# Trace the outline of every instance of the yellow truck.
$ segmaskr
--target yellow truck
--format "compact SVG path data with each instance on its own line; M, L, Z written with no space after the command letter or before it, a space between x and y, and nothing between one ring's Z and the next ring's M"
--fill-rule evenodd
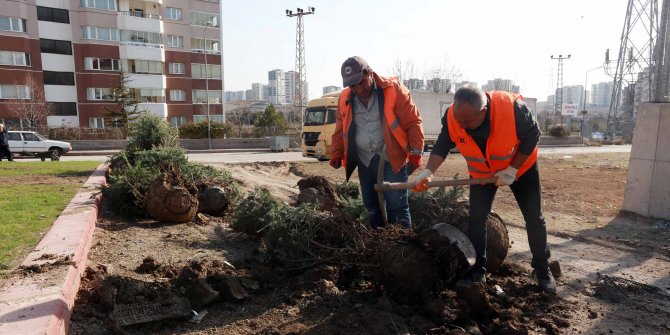
M315 99L309 101L305 112L305 120L303 125L302 142L302 157L314 157L321 161L325 161L330 159L330 147L332 142L331 137L335 130L337 105L340 92L334 92L323 95L322 97Z

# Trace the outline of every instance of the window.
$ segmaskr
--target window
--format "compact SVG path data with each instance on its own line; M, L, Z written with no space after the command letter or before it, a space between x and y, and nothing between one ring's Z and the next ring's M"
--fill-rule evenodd
M221 66L216 64L207 64L207 71L205 71L205 64L201 64L191 63L192 71L192 78L205 78L205 73L207 73L209 78L216 78L221 79Z
M8 135L8 140L15 141L22 141L21 133L15 132L9 132Z
M201 38L191 38L191 49L194 51L204 52L205 49L210 53L219 53L219 41L210 39L205 40Z
M12 31L17 32L26 32L26 28L25 21L24 19L12 17L0 16L0 30Z
M0 65L26 66L30 66L30 58L28 53L22 52L0 51Z
M174 89L176 90L170 90L170 100L173 101L186 101L186 91L184 90L180 90Z
M167 7L166 11L167 17L168 18L166 19L182 21L182 12L181 8L179 8Z
M184 74L185 72L185 67L183 63L169 63L169 73L172 74Z
M131 89L137 99L139 103L165 103L165 89L159 89L143 88L139 89L135 88L136 89Z
M126 72L138 74L163 74L163 63L159 61L137 60L123 60L123 67Z
M30 99L30 90L28 86L22 85L0 85L0 99Z
M67 55L72 55L72 49L70 41L57 40L45 39L40 39L40 46L41 52L46 53L62 54Z
M203 27L207 25L213 27L219 27L219 15L211 13L199 12L195 11L191 11L190 14L191 25L199 26L203 26Z
M75 102L51 102L51 103L53 107L53 115L62 116L76 116L77 114L77 106Z
M171 125L176 128L176 127L180 127L187 123L188 121L188 119L184 116L175 116L171 118Z
M80 0L80 3L81 7L84 7L104 10L115 11L117 10L116 1L117 0Z
M24 142L25 141L37 142L41 140L40 138L33 133L27 132L22 132Z
M168 35L168 46L170 47L183 48L183 36L172 35Z
M148 44L163 45L162 34L154 32L139 31L129 30L121 30L120 35L120 40L123 42L127 42L144 44Z
M99 117L97 118L90 118L89 121L89 128L104 128L104 118Z
M221 103L221 91L219 90L209 90L208 92L205 90L193 90L193 99L192 99L194 104L199 103L206 103L207 101L207 94L209 97L209 102L212 103Z
M100 40L107 41L118 41L118 33L117 29L108 28L102 27L86 26L82 26L82 34L84 39Z
M47 71L43 71L44 79L44 85L66 85L73 86L75 85L74 76L74 72L63 72Z
M102 58L86 57L84 60L85 69L88 70L111 71L119 71L120 67L119 66L119 60L115 59Z
M70 23L68 10L64 9L37 6L37 16L39 21L45 21L70 24Z
M114 99L114 95L113 90L112 88L87 88L87 99L90 100L96 100L111 101Z

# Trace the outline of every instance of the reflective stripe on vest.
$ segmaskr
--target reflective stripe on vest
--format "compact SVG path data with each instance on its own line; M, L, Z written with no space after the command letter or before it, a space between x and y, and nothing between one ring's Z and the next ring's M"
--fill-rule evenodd
M490 177L509 166L518 149L519 139L517 139L514 106L514 101L523 97L507 92L495 92L488 92L490 113L489 117L491 130L486 145L486 158L474 140L460 124L456 121L452 104L445 115L447 119L449 135L468 164L468 170L473 177L480 178ZM517 176L523 175L537 160L538 147L536 147L519 169Z

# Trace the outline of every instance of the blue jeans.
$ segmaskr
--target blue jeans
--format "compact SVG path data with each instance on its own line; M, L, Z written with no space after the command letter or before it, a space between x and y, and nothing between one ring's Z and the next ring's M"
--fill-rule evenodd
M369 223L373 228L384 227L384 222L378 200L378 195L374 188L374 184L377 184L378 166L380 159L380 155L375 155L371 161L368 167L359 162L358 167L359 180L361 188L363 203L367 210ZM411 228L411 220L408 201L408 190L391 191L384 192L388 222L399 224L406 228ZM384 180L390 182L406 182L408 179L407 165L403 166L397 174L393 172L392 168L389 162L385 162L384 171Z

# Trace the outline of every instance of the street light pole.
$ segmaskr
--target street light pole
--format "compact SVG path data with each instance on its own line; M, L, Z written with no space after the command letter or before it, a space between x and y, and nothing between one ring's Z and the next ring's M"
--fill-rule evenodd
M604 67L604 65L602 65L595 68L586 71L585 74L585 79L584 90L583 99L582 118L582 123L580 129L580 136L583 143L583 130L585 121L585 117L587 113L586 106L585 108L586 102L586 91L588 83L588 73L590 72Z
M208 22L206 22L203 31L203 40L204 46L203 44L204 51L205 67L204 71L205 73L206 95L206 108L207 112L208 130L208 146L210 150L212 149L211 136L211 127L210 108L208 82L209 75L208 71L207 48L206 37L206 33L207 27L211 24Z

